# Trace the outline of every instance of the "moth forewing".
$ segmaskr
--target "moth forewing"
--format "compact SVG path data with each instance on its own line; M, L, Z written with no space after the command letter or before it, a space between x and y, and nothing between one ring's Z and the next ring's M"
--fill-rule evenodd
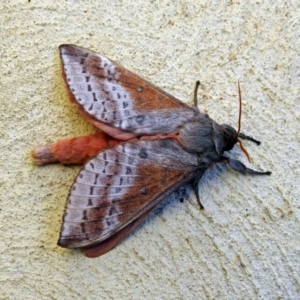
M60 45L60 51L64 74L67 85L79 108L85 113L97 121L99 128L107 132L107 128L102 127L102 123L108 125L112 128L131 133L136 136L143 135L168 134L176 131L178 127L193 119L196 115L194 109L134 74L107 58L92 51L72 45ZM108 132L115 138L120 137L111 132Z

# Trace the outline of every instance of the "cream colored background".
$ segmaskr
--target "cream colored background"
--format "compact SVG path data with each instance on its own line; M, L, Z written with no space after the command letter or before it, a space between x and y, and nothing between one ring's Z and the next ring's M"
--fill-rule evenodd
M1 62L0 95L1 115L0 136L1 140L0 267L0 299L300 299L300 215L299 182L300 54L300 1L197 1L193 0L173 1L24 1L1 1L0 56ZM199 96L199 106L218 122L236 125L238 109L236 80L241 79L244 106L243 119L243 131L254 136L263 142L260 148L249 142L244 143L253 159L252 165L258 170L272 170L272 177L253 177L240 175L221 166L210 170L200 183L201 198L206 211L200 211L192 191L188 189L188 199L181 203L178 195L168 198L147 221L114 250L97 259L87 259L78 251L61 249L56 245L67 192L79 168L56 165L38 167L31 165L30 152L35 145L49 143L61 138L90 133L94 129L85 122L68 101L61 75L60 62L57 47L63 43L72 43L92 49L111 58L190 104L195 81L200 78L202 84ZM237 146L231 155L247 162Z

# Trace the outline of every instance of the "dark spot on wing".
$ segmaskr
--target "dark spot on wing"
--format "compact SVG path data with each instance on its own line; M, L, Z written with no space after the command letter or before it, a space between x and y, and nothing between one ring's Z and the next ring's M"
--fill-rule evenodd
M111 207L109 210L108 215L110 216L117 213L117 211L115 207Z
M145 188L141 188L140 191L141 194L146 195L147 193L147 189Z
M147 148L146 150L146 148L142 148L139 153L139 156L144 159L148 158Z
M145 120L145 116L141 115L140 115L136 117L136 122L141 125L144 121Z

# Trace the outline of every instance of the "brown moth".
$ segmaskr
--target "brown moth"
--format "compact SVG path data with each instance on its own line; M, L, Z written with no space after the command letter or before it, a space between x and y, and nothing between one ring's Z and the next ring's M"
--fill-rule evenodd
M154 209L161 201L185 183L191 182L194 186L199 204L198 182L208 168L215 163L225 163L234 170L243 174L262 175L269 175L271 172L259 172L248 168L240 161L226 157L223 153L229 151L239 142L243 151L247 154L239 139L247 139L259 144L255 139L240 133L241 107L240 102L239 127L238 131L226 124L219 125L206 114L200 112L196 105L197 84L195 91L195 106L191 107L120 66L120 65L92 51L73 45L61 45L59 49L63 68L63 74L72 101L86 119L101 131L92 135L58 141L54 144L36 147L32 154L34 163L40 165L56 162L67 164L84 164L74 181L69 193L58 243L63 248L82 248L86 256L91 257L100 256L114 247L139 225ZM239 96L241 102L240 87Z

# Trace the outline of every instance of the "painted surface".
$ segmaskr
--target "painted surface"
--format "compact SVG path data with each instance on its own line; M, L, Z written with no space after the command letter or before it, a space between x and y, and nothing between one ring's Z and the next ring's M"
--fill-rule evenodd
M1 22L0 131L1 151L0 250L0 299L277 299L298 299L300 294L299 158L300 154L299 122L300 118L299 82L300 70L300 5L298 1L267 2L257 1L149 1L100 1L66 1L59 3L30 0L0 4ZM35 145L50 143L58 139L94 132L91 125L87 124L68 100L61 74L58 46L64 43L71 43L87 47L116 61L187 103L192 104L192 93L195 81L200 79L199 107L219 123L227 123L236 127L238 111L237 80L240 78L244 105L243 131L263 142L259 147L249 142L244 143L252 158L252 168L273 171L272 177L245 177L221 166L211 169L202 180L199 187L205 211L200 211L194 195L188 186L164 201L151 217L114 250L97 259L86 259L79 251L62 249L56 245L68 190L79 168L56 165L37 167L31 164L30 151ZM232 156L248 163L237 146Z

